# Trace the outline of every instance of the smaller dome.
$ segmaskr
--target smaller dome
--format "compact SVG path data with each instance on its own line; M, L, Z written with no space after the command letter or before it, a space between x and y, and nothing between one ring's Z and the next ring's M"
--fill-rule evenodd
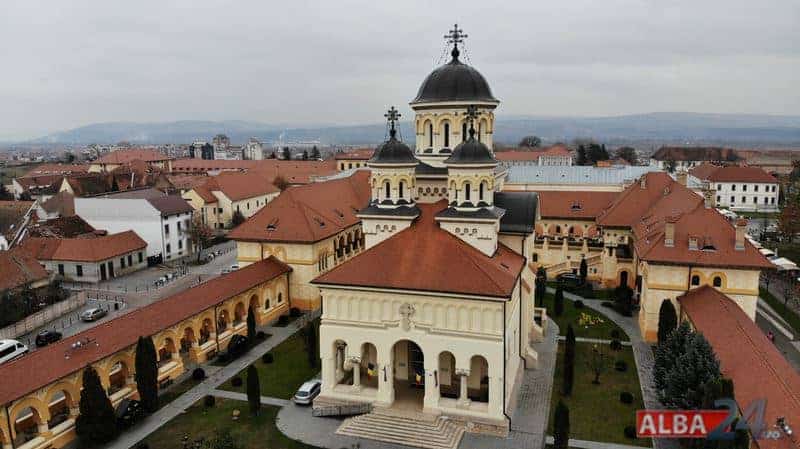
M456 146L451 156L444 161L445 165L463 165L486 164L496 164L497 162L489 148L484 144L476 139L474 135L476 130L471 126L469 139Z
M372 157L368 162L374 164L417 164L418 162L412 150L404 143L396 138L396 129L390 129L390 138L378 147Z

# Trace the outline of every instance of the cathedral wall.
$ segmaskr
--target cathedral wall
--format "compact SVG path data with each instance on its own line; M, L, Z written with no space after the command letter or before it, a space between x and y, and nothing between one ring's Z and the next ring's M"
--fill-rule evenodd
M447 188L447 182L446 178L436 179L417 177L417 188L415 194L415 199L420 203L434 203L439 201L448 197Z
M497 249L497 240L499 229L499 221L490 223L472 222L468 223L459 221L448 221L440 220L439 222L442 229L443 229L479 250L486 255L491 257Z

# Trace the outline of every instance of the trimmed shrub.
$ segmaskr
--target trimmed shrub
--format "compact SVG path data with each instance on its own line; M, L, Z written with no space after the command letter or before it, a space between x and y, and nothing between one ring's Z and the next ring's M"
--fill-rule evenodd
M210 408L215 406L215 397L211 395L207 395L204 399L204 403L205 407Z
M289 321L289 316L287 315L282 315L278 318L277 323L277 325L280 326L284 326L288 325Z
M584 304L582 300L577 300L573 302L573 305L575 309L580 309L584 308Z
M262 362L266 364L269 364L273 363L274 359L274 355L270 352L268 352L262 355Z
M299 308L295 307L291 307L293 308L290 308L290 316L294 318L301 316L302 313Z
M231 385L234 387L238 387L242 386L243 382L242 378L238 376L231 378Z
M627 371L627 363L623 360L619 360L615 362L615 369L620 372L623 372Z
M621 334L619 330L620 329L613 329L610 334L612 340L613 339L620 340L621 338Z
M634 426L633 425L629 425L624 428L624 434L626 438L631 439L635 439L636 437L636 430Z
M604 301L600 304L604 307L609 308L614 308L614 303L613 303L609 301Z
M259 340L265 340L267 337L266 333L263 331L258 331L256 334L256 339Z
M192 375L193 380L200 381L206 378L205 372L203 368L198 367L193 370Z
M225 364L229 362L230 360L230 358L228 354L226 353L220 353L217 357L217 361L220 363Z
M629 392L621 392L619 398L621 403L626 404L632 404L634 399L632 394Z
M622 349L622 345L620 341L616 339L612 339L610 344L610 348L615 351L618 351Z

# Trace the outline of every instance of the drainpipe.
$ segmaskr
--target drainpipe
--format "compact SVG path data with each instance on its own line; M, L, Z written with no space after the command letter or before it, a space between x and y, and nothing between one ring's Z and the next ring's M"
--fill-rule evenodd
M5 408L7 420L8 430L9 435L8 436L9 440L11 443L12 449L15 449L16 447L12 433L14 432L14 430L11 425L10 415L9 408L9 404L5 404Z
M218 355L220 351L219 341L219 337L218 320L217 311L218 305L214 305L214 319L215 339L217 351Z
M507 366L507 362L505 358L505 347L507 334L506 315L506 307L504 302L503 309L503 343L504 345L503 350L504 354L503 363L503 372L502 399L502 405L503 413L510 427L511 419L506 410L506 386Z
M522 277L521 275L518 282L519 300L519 322L518 326L519 330L519 341L518 356L522 359L523 363L524 369L527 369L527 362L522 352L523 348L522 342L527 340L527 336L523 339L523 333L522 320L523 316L522 293ZM527 258L524 254L525 243L527 238L527 235L522 238L522 251L524 259L523 270L528 269Z

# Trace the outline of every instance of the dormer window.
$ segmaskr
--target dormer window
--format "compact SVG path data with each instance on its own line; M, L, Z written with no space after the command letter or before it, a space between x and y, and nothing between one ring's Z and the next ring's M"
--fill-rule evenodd
M578 211L582 210L582 206L581 204L577 202L573 202L571 206L571 210L574 211Z
M696 237L690 236L689 239L689 249L692 250L697 250L698 248L698 238Z

